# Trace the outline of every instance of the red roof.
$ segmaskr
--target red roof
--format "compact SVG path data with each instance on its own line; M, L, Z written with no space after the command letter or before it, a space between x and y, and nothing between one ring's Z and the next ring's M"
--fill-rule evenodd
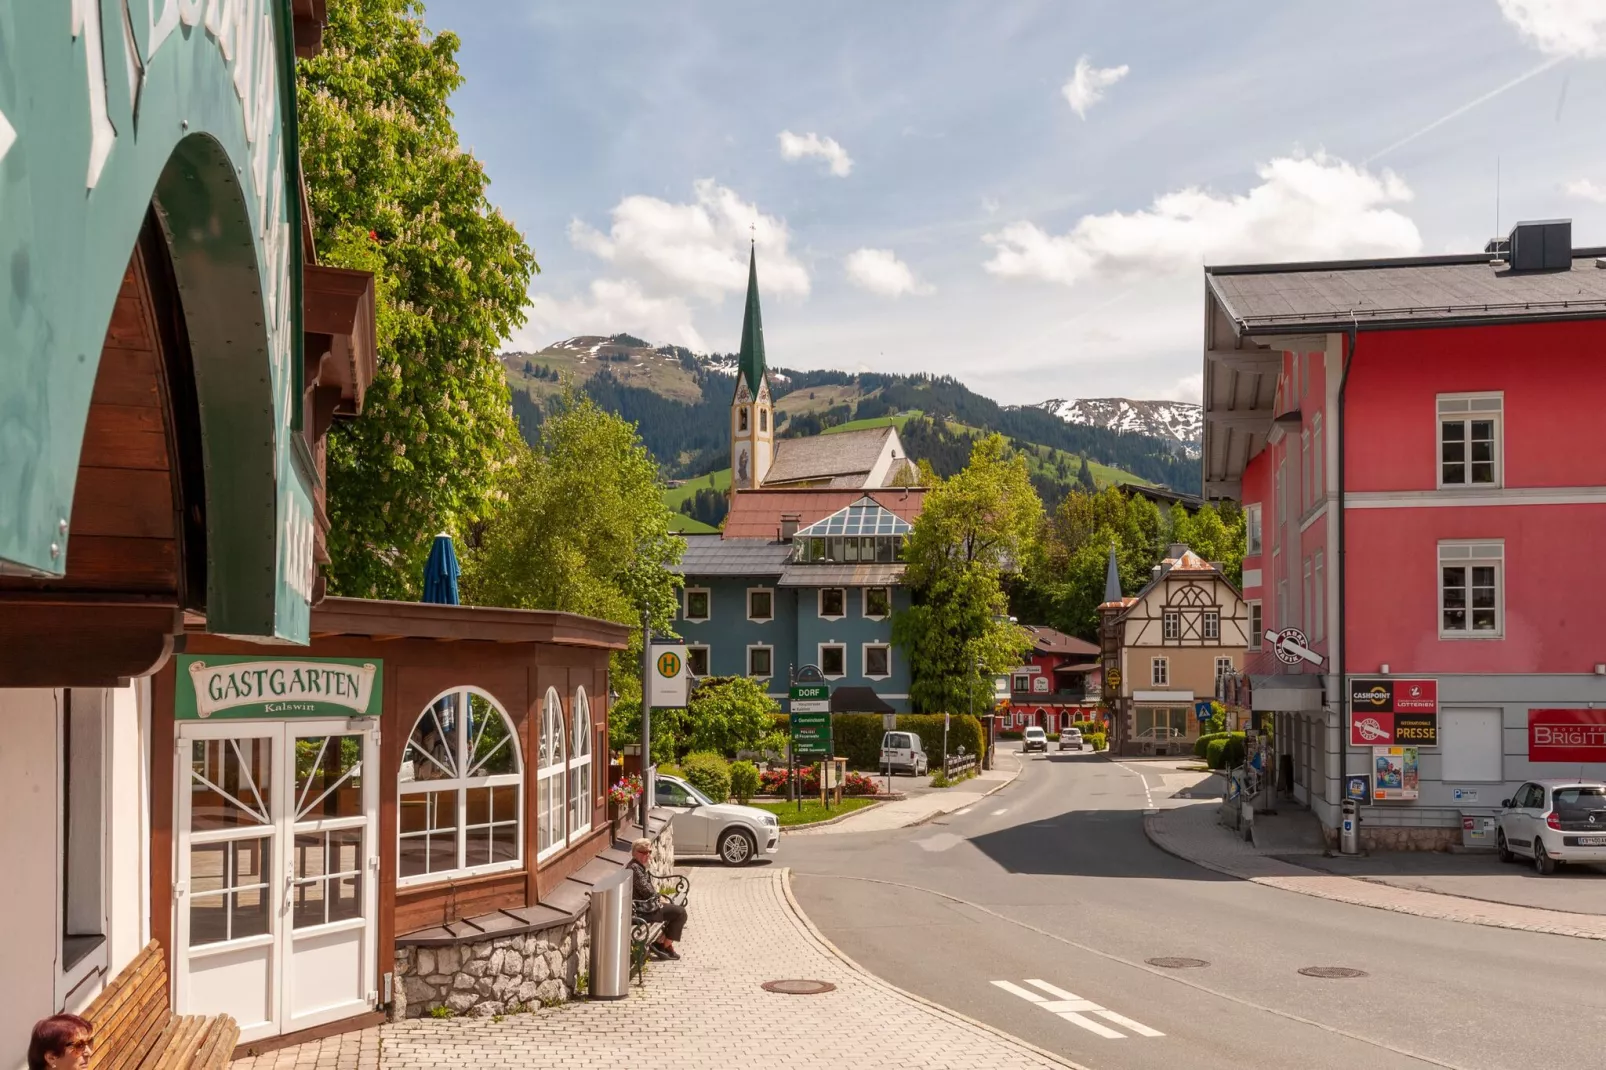
M778 538L783 515L796 514L800 528L828 516L866 496L903 519L912 522L919 513L926 492L924 488L835 489L830 488L762 489L734 491L722 531L723 538Z
M1098 655L1101 651L1096 644L1079 639L1045 626L1025 625L1025 629L1030 633L1034 641L1034 647L1038 652L1048 654L1061 654Z

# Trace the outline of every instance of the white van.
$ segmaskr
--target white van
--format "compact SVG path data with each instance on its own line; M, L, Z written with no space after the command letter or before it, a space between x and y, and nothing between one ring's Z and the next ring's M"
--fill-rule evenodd
M883 736L879 769L906 772L917 776L927 774L927 760L920 737L915 733L904 731L887 731Z

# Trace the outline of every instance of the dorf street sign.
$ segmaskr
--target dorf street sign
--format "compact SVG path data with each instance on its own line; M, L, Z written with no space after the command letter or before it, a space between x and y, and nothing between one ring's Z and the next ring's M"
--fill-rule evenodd
M796 714L828 714L830 710L830 686L825 684L801 684L791 686L789 694L789 704L790 712Z
M830 756L832 752L831 718L829 712L793 712L790 718L791 734L794 754L798 756Z

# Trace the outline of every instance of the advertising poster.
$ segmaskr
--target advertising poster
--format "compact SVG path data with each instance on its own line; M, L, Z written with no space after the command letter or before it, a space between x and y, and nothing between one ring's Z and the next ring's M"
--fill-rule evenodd
M1531 762L1593 763L1606 762L1606 710L1567 708L1552 709L1530 709L1528 720L1528 755Z
M1414 747L1373 747L1374 763L1373 798L1377 801L1413 800L1419 797L1418 749Z

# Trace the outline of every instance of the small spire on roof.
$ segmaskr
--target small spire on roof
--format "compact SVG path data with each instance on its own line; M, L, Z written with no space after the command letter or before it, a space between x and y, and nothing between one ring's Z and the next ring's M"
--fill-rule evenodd
M1115 545L1112 541L1108 558L1104 602L1119 602L1122 598L1122 592L1117 561Z

